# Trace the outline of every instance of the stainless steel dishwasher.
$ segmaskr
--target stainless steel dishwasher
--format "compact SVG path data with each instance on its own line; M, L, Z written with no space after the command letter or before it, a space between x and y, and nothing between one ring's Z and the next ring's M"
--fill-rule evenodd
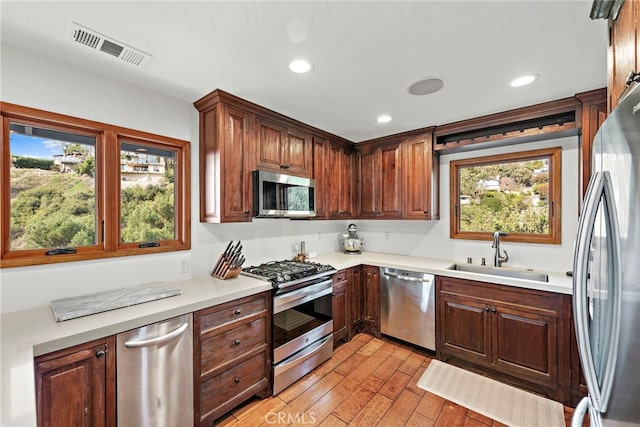
M193 425L193 344L192 313L122 333L117 335L116 364L117 402L117 423L118 427L141 426L168 427Z
M381 332L386 335L406 341L431 350L435 351L435 289L434 276L426 273L415 272L389 268L381 268Z

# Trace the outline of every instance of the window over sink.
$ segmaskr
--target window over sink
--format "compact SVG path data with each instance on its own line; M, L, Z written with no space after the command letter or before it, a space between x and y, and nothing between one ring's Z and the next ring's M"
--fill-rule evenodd
M490 240L493 232L500 230L509 234L503 240L534 243L560 243L561 211L561 147L551 148L451 161L450 167L450 217L451 225L450 230L452 238L485 240Z

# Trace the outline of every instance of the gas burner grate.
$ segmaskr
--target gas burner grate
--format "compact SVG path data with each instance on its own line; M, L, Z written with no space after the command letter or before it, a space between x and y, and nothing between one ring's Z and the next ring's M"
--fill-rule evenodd
M246 267L242 269L243 274L271 281L278 284L287 283L325 272L336 271L333 267L329 265L319 263L285 260L281 261L273 261L254 266Z

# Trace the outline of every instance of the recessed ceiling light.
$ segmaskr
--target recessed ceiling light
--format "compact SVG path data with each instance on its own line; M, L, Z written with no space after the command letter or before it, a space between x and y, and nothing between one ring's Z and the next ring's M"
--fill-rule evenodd
M392 119L392 117L388 115L384 114L382 115L381 115L375 120L379 123L387 123L391 121Z
M302 59L298 59L293 61L289 64L289 69L295 73L302 74L309 72L311 69L311 64L309 61Z
M412 84L407 90L410 94L415 95L425 95L433 93L438 91L444 87L445 81L443 78L437 77L426 77Z
M508 83L512 87L519 87L527 85L531 83L536 80L539 76L538 74L530 74L532 75L527 75L519 77Z

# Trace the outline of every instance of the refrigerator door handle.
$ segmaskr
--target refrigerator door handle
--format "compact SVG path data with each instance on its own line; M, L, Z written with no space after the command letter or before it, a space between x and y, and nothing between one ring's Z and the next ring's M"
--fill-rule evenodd
M574 318L580 358L582 365L593 409L602 413L606 412L612 389L615 367L618 351L621 294L620 265L620 249L618 219L614 203L613 190L609 172L598 172L593 176L588 188L578 228L578 233L574 258L574 277L573 288ZM607 297L611 302L611 326L606 347L604 370L601 378L597 377L589 333L588 272L589 254L598 208L602 201L607 220L607 250L611 254L610 275L611 282L607 288Z
M570 427L582 427L584 419L589 408L589 397L584 397L578 404L575 409L572 417Z

